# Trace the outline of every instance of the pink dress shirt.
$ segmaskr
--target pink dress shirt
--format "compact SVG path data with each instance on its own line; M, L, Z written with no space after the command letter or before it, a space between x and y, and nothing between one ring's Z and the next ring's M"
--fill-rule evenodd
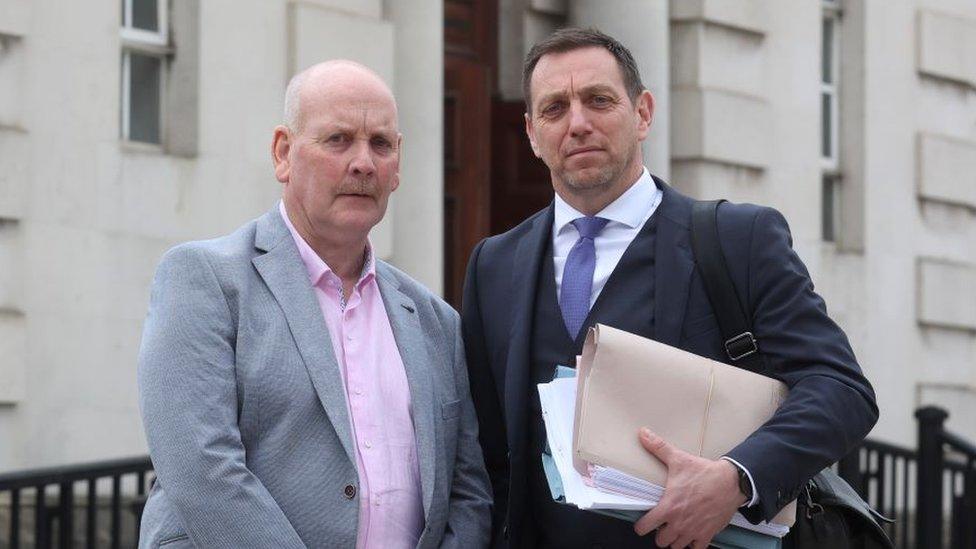
M348 299L343 299L341 280L304 240L292 225L281 201L279 210L297 246L308 273L326 323L343 379L355 442L359 483L359 526L357 536L357 548L412 548L416 546L424 526L419 466L411 409L411 397L404 367L376 280L375 267L370 248L361 276ZM331 520L326 515L320 520Z

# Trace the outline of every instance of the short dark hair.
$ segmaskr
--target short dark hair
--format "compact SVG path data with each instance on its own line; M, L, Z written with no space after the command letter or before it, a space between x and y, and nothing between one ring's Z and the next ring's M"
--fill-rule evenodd
M613 55L621 72L624 85L630 98L633 102L645 89L633 56L630 51L614 38L594 28L585 28L566 27L558 30L532 47L526 56L523 66L522 85L527 112L532 112L530 83L533 72L540 59L547 54L560 53L591 47L602 47Z

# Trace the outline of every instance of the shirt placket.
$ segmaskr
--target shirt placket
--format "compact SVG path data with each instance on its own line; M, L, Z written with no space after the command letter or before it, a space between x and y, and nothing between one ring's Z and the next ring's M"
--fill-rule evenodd
M379 500L373 490L369 472L374 469L373 461L376 443L373 417L371 413L367 382L369 375L369 365L364 363L366 356L361 346L365 344L361 336L364 332L361 325L364 319L360 291L357 285L348 300L343 299L340 285L340 296L341 316L340 328L342 333L344 361L346 365L347 397L352 415L358 452L362 466L360 471L361 483L361 495L364 507L361 519L367 523L360 526L365 528L364 546L370 546L369 540L373 535L373 523L370 519L372 507L379 507Z

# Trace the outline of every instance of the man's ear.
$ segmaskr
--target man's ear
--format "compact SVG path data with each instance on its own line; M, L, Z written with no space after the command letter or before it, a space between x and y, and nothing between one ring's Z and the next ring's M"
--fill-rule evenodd
M397 139L397 147L396 154L397 158L396 163L396 167L391 187L391 192L395 191L398 187L400 182L400 164L402 157L402 146L403 138L402 134L398 134Z
M274 166L275 175L279 182L285 183L289 180L290 170L290 164L288 156L290 151L292 135L289 129L286 126L280 125L275 128L271 149Z
M644 90L637 98L636 102L637 126L638 137L641 140L645 139L648 134L652 122L655 104L654 98L650 91Z
M530 142L531 147L534 153L537 158L541 158L541 155L539 151L538 146L536 142L534 133L534 129L531 116L528 112L524 114L526 132Z

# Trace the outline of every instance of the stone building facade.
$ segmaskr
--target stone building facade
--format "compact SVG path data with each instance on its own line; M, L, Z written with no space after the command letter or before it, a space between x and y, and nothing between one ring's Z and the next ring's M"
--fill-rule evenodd
M976 440L976 358L976 5L965 0L497 0L492 2L409 0L121 0L70 2L51 0L0 0L0 471L145 453L135 391L135 361L154 266L165 249L181 241L222 235L273 206L280 190L271 170L269 144L289 75L319 60L343 56L363 61L387 79L398 99L404 143L401 186L373 240L378 253L437 291L445 290L445 118L445 33L463 10L486 9L492 19L491 99L512 102L521 100L521 59L534 41L565 24L600 27L632 49L658 107L645 155L649 169L692 196L764 203L780 209L791 223L795 243L833 317L847 330L863 367L876 387L882 415L873 438L914 446L913 410L918 404L937 403L950 410L949 427Z

